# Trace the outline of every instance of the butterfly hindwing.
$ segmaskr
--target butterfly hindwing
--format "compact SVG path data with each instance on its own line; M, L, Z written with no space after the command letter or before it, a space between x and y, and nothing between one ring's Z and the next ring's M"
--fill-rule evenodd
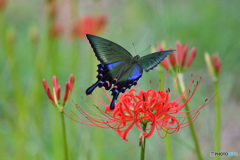
M86 36L90 43L97 58L102 64L107 64L119 61L127 61L131 60L132 56L128 51L119 45L115 43L110 41L103 38L88 34Z
M154 68L159 64L160 64L162 60L168 56L168 55L174 51L176 50L170 50L166 51L156 52L142 57L138 60L138 64L140 64L145 71L148 72L148 71L153 69Z
M112 110L114 109L114 105L115 101L120 93L124 93L126 89L130 89L133 85L136 85L138 81L141 77L143 72L143 68L139 65L137 63L133 64L129 63L123 67L117 66L116 69L119 69L120 74L117 76L119 77L114 85L114 86L111 91L112 91L113 98L111 103L110 105L110 109ZM114 73L111 73L112 72L114 72L114 70L110 70L110 71L111 75L114 75Z

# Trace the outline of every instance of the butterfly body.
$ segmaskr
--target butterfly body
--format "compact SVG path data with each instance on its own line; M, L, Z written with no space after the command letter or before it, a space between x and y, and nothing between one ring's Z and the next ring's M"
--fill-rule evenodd
M146 56L140 57L138 54L134 57L126 50L117 44L108 40L95 36L87 34L86 36L90 43L97 58L100 62L102 63L98 65L98 69L97 82L87 89L86 92L87 95L91 94L93 90L97 87L103 87L107 90L111 89L112 95L113 96L112 101L110 105L110 110L114 109L115 100L116 100L120 93L125 93L126 89L130 89L134 85L136 85L138 81L141 77L144 69L147 72L155 67L169 54L173 52L172 50L168 51L157 52Z

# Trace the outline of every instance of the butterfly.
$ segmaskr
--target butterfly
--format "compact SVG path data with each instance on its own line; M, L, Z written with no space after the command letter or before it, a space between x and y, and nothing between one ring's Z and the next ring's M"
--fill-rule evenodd
M171 53L176 50L170 50L152 53L142 57L138 55L134 57L125 49L119 45L113 42L103 38L94 35L86 34L86 36L97 58L100 62L97 67L98 67L97 71L98 73L97 78L97 82L91 86L85 91L87 95L91 94L93 90L97 87L103 87L107 90L111 89L112 95L113 97L110 106L110 110L114 109L115 100L117 99L120 93L125 93L126 89L130 89L134 85L136 85L138 81L141 77L144 69L147 72L151 70L156 67L159 63Z

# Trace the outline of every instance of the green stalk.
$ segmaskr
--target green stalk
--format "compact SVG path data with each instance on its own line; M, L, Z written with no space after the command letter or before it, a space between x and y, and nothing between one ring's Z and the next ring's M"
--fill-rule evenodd
M165 144L166 158L166 160L172 160L173 159L172 156L171 147L170 140L170 136L168 135L166 135L165 139L164 137Z
M220 104L219 89L219 85L218 81L215 81L214 84L214 91L216 95L215 98L215 152L220 152L220 139L221 123L221 119ZM220 158L220 156L215 156L215 160L219 160Z
M145 150L146 138L144 137L142 142L141 143L141 151L140 160L144 160L145 158ZM142 127L144 133L146 130L147 124L143 124L143 129Z
M62 112L60 112L61 116L62 131L63 136L64 150L65 160L68 160L68 152L67 145L66 130L64 118L64 113Z
M187 118L190 124L191 125L189 125L193 140L194 141L195 149L196 152L198 157L198 160L202 160L203 159L201 154L199 145L196 134L194 128L193 123L191 123L190 113L188 112L186 113L188 117ZM185 86L183 80L183 75L181 74L179 74L178 83L180 90L180 91L182 95L185 90ZM185 106L186 111L189 111L189 108L187 103ZM183 99L184 103L186 100L184 97Z
M2 50L6 57L7 53L5 52L6 48L6 38L5 40L6 32L5 34L6 30L5 17L5 13L1 11L0 12L0 36L1 46Z
M171 148L170 137L168 134L164 139L165 145L166 159L167 160L171 160L173 159L172 156ZM164 81L163 83L164 75L163 69L161 66L159 73L159 78L161 81L160 86L160 90L163 90L164 88Z

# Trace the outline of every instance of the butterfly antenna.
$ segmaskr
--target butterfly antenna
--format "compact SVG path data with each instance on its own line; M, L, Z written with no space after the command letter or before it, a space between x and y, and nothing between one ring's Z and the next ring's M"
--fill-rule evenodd
M137 54L136 47L135 49L135 45L132 41L132 44L134 48L136 54Z
M151 46L152 45L148 45L150 46L140 52L139 55L143 52L150 48Z

